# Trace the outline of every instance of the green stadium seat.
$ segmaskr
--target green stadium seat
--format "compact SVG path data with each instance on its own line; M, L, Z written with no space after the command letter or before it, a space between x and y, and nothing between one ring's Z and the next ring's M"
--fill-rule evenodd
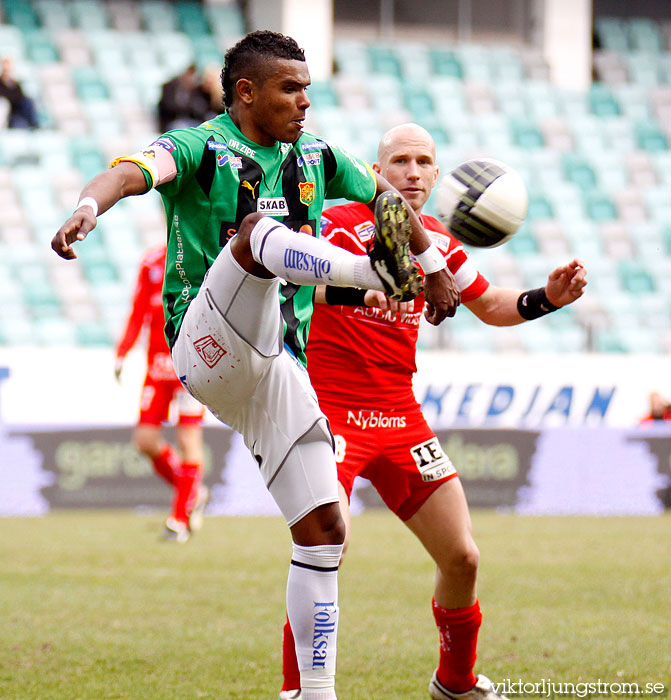
M624 52L629 50L629 42L628 35L624 21L613 17L600 17L595 20L594 30L598 41L601 47L607 49L615 51Z
M412 114L415 121L433 113L435 108L434 101L430 93L421 86L406 83L403 87L403 94L405 106Z
M242 13L239 8L237 3L208 3L203 9L205 14L208 18L214 34L219 37L237 37L245 34L245 25Z
M186 34L196 40L200 37L211 35L211 28L209 22L202 9L200 3L181 0L175 4L175 13L178 29Z
M375 73L400 77L402 76L402 69L401 62L391 47L373 44L368 47L368 53L371 71Z
M610 90L609 87L601 83L594 83L591 87L588 94L588 100L590 112L600 117L607 117L620 115L622 111L618 101Z
M453 77L463 81L464 75L464 70L462 64L453 51L433 47L430 51L430 59L433 71L436 75Z
M96 68L88 66L78 66L73 71L73 79L77 95L82 101L108 99L109 97L109 91L99 72Z
M528 225L523 225L507 243L506 245L509 250L517 256L524 257L530 255L536 255L538 252L538 244Z
M643 150L651 152L666 151L668 147L668 142L666 137L659 126L654 122L638 122L635 126L636 141L639 147Z
M30 3L24 2L14 2L4 3L5 20L8 24L18 28L23 32L28 32L40 28L40 22L37 14Z
M628 292L634 295L649 294L655 292L655 286L653 278L647 268L639 262L630 260L625 260L620 262L619 267L619 271L622 287Z
M544 194L537 192L529 192L529 201L527 217L528 222L540 219L551 219L554 215L553 207L550 201Z
M163 0L145 0L139 4L140 16L147 31L153 34L159 34L167 31L171 32L177 30L177 22L173 4Z
M86 31L107 29L109 26L109 19L104 4L98 0L74 0L71 4L71 10L73 21L73 25Z
M595 221L604 221L617 219L617 210L612 200L604 193L597 191L589 191L584 194L585 209L589 218Z
M544 144L543 136L540 130L536 124L524 118L512 118L510 121L510 126L513 142L521 148L528 149L532 149L541 148Z
M314 108L339 107L339 99L331 81L324 81L314 80L308 88L308 96Z
M597 179L594 170L588 162L580 156L571 153L562 155L562 164L564 176L568 181L573 183L583 190L591 189L595 187L597 183Z
M25 33L25 42L28 59L34 63L52 63L60 60L59 51L47 32L43 30L36 30Z
M664 50L664 46L663 37L658 23L650 18L638 17L629 19L626 28L630 47L633 49L657 54Z

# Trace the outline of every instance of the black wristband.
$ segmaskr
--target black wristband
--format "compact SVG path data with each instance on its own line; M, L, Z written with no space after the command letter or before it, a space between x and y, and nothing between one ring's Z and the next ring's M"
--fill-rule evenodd
M559 308L553 305L547 298L544 287L523 292L518 299L517 304L517 310L522 317L527 320L533 320L555 311Z
M348 287L339 287L327 286L325 290L325 299L327 304L332 305L357 306L365 306L365 296L366 290Z

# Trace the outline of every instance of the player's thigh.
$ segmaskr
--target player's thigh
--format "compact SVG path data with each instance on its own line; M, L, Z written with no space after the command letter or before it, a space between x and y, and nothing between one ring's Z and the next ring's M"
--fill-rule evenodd
M438 487L411 518L406 521L406 525L418 538L442 571L448 572L456 567L477 567L479 552L473 539L470 515L462 484L458 478L453 478Z
M366 469L362 474L371 481L388 507L403 521L409 520L444 482L456 477L457 472L434 433L426 422L417 405L404 412L381 413L375 430L377 434L376 443L379 447L379 457L376 464Z
M219 419L237 429L239 411L254 395L257 385L268 369L274 358L282 352L281 327L277 280L262 280L245 273L232 258L228 249L224 248L210 269L200 290L186 311L179 334L172 351L173 362L179 379L193 396L210 409Z
M138 425L143 426L159 426L167 420L169 415L169 409L173 394L173 386L172 382L155 381L147 377L141 391Z
M307 523L308 516L321 506L339 502L339 494L331 438L324 420L317 422L305 435L298 438L289 449L279 467L267 482L268 488L289 526L294 527L301 521L301 529L296 534L302 533L309 539L323 527L320 523Z

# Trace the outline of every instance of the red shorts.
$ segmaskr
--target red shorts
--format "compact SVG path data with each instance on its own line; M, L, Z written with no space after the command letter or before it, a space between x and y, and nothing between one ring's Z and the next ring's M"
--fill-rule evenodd
M178 425L197 425L201 423L204 415L204 406L188 394L177 379L164 380L156 381L147 376L143 385L140 402L140 411L138 425L150 425L159 426L169 418L170 408L172 401L177 399L178 419Z
M336 457L339 480L350 497L356 475L368 479L376 489L389 509L404 521L413 516L430 496L441 484L457 475L456 470L417 406L405 411L382 412L368 409L334 407L320 403L321 408L327 416L335 439Z

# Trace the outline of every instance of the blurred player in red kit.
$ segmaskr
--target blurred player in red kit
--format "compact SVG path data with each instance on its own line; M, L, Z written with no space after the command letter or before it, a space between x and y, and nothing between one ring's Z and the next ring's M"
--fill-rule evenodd
M503 698L485 676L474 674L478 633L482 617L476 592L479 552L471 533L471 523L465 495L454 466L421 413L412 388L418 330L424 302L421 296L411 302L394 302L379 292L320 286L313 316L307 349L308 372L335 439L341 509L349 533L349 500L356 475L369 479L387 505L420 540L437 565L432 609L440 639L439 662L428 687L433 700L496 700ZM492 286L478 271L459 242L434 218L420 213L438 179L434 141L426 130L412 123L392 128L381 140L374 169L398 189L417 214L457 281L463 304L485 323L498 326L514 325L539 317L581 297L587 274L578 259L551 272L545 288L524 292ZM322 216L322 236L334 244L354 252L364 252L375 228L367 207L352 203L327 209ZM301 698L291 627L286 622L283 640L283 683L280 700Z
M162 291L167 247L163 245L149 249L142 259L131 310L125 329L116 349L115 376L120 380L124 358L136 342L143 329L147 329L147 370L141 394L139 419L134 432L134 441L139 451L151 460L156 473L173 488L172 512L165 525L165 538L185 543L193 532L201 527L203 511L207 501L207 488L202 482L203 447L202 428L204 407L186 392L176 377L164 333L165 320L162 302ZM179 455L163 437L161 425L168 420L170 407L174 400L177 406L179 416L176 431Z

